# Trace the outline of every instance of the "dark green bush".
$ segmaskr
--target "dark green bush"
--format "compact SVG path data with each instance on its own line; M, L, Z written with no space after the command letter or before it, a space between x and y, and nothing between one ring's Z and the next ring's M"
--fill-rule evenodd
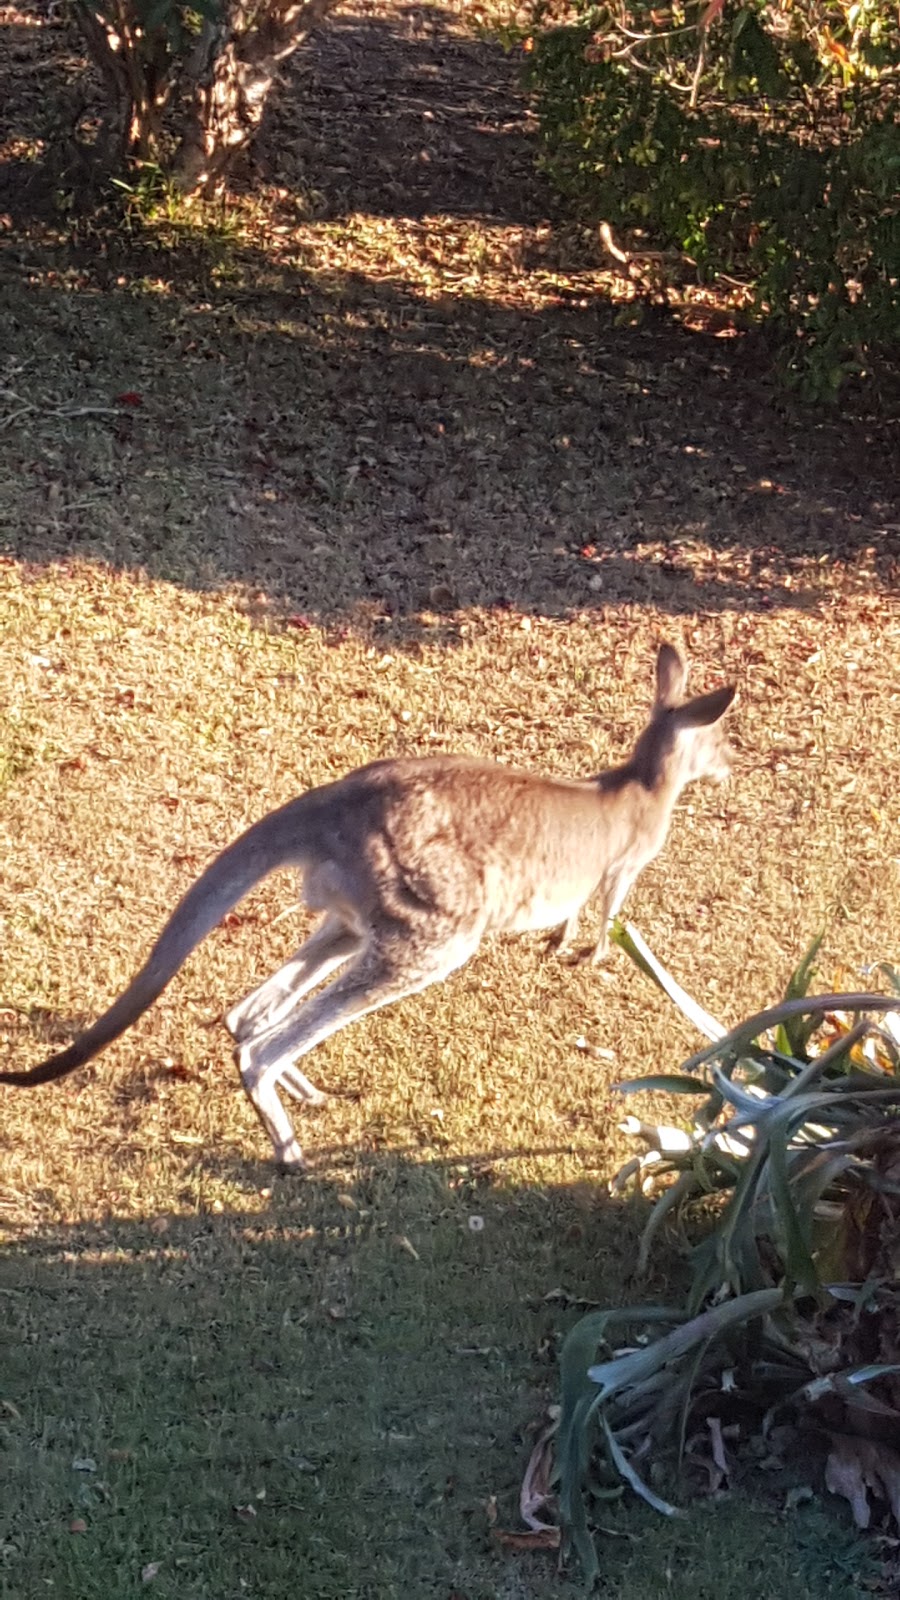
M900 67L900 22L883 0L851 5L784 0L776 7L719 0L698 7L658 6L647 0L603 6L578 0L556 21L551 1L536 10L527 67L541 123L543 165L581 214L682 253L704 279L725 271L750 283L755 314L775 330L785 374L817 396L836 392L848 373L867 371L875 357L900 343L900 133L894 100Z

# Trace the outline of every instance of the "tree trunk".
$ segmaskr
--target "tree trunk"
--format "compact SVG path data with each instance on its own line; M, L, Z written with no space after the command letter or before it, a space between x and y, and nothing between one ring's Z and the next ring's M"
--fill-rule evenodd
M223 15L216 22L207 21L193 55L186 64L183 86L190 95L190 105L172 174L183 192L209 194L220 188L230 164L256 137L279 64L294 52L310 32L338 4L340 0L308 0L299 4L273 0L262 6L246 0L225 0Z
M144 160L156 154L163 116L171 93L173 59L164 33L146 33L128 0L113 0L108 8L88 0L74 9L90 55L100 70L106 86L108 109L105 121L105 143L112 167L122 167L133 155Z

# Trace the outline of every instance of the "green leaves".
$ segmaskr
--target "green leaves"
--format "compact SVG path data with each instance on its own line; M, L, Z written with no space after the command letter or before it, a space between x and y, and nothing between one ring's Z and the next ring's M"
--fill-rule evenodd
M782 99L788 91L788 80L781 67L780 56L772 37L761 25L756 8L746 7L738 12L732 28L732 45L729 63L730 72L736 80L746 79L757 86L759 93L770 99Z
M776 1311L783 1299L781 1291L771 1289L720 1305L689 1319L681 1311L655 1306L592 1313L578 1322L567 1337L561 1353L562 1400L558 1442L560 1481L559 1503L565 1543L574 1547L589 1583L599 1574L599 1563L589 1524L589 1466L593 1448L599 1452L601 1474L634 1490L654 1508L668 1517L681 1514L675 1506L656 1493L635 1470L634 1459L672 1434L672 1425L684 1407L686 1377L690 1388L698 1382L702 1371L720 1357L722 1343L732 1355L729 1339L737 1332L743 1335L753 1322ZM638 1349L630 1345L593 1366L590 1358L616 1329L638 1331Z
M890 996L867 992L808 996L822 935L811 943L790 979L785 1000L715 1038L676 1073L651 1073L618 1086L624 1094L645 1090L704 1097L690 1134L628 1121L654 1148L653 1174L673 1177L653 1207L640 1249L640 1272L664 1222L699 1198L721 1193L726 1197L715 1224L692 1252L693 1280L683 1308L648 1306L593 1312L572 1328L561 1353L562 1402L559 1435L560 1505L564 1542L574 1548L590 1582L600 1570L591 1530L592 1475L635 1492L663 1515L679 1514L647 1478L647 1466L675 1453L679 1461L695 1411L716 1419L734 1390L744 1419L756 1409L763 1435L776 1415L790 1417L822 1407L826 1430L841 1416L842 1457L828 1456L831 1486L851 1498L858 1522L868 1517L867 1486L885 1479L890 1462L868 1479L869 1422L900 1426L900 1411L866 1387L892 1379L900 1364L835 1361L835 1331L844 1328L841 1352L853 1353L865 1307L864 1346L879 1306L888 1307L892 1329L900 1316L900 1295L889 1254L881 1277L871 1266L865 1285L851 1281L857 1260L876 1261L883 1193L895 1192L900 1140L900 984L895 967L876 967L896 991ZM690 999L632 929L615 928L614 941L708 1034L711 1019ZM827 1338L817 1330L816 1307L828 1314ZM862 1246L872 1216L877 1233Z
M796 1017L788 1019L777 1027L775 1039L776 1048L783 1054L804 1059L810 1036L815 1026L815 1015L806 1018ZM816 970L815 963L825 933L821 931L813 940L790 978L785 995L786 1001L805 997Z
M867 375L881 349L892 349L900 319L896 200L900 126L889 104L891 83L900 67L900 20L886 0L868 0L848 8L836 0L796 0L769 6L751 0L668 11L647 0L621 8L601 8L576 0L564 26L544 26L538 9L527 70L541 124L543 166L580 214L591 222L606 221L614 231L641 228L643 242L684 253L700 278L734 274L753 288L753 317L774 329L783 379L812 398L833 400L849 375Z

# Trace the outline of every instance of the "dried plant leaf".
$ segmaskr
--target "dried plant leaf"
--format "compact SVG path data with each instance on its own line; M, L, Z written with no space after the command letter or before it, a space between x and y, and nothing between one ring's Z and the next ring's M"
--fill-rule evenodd
M544 1531L552 1527L558 1536L558 1527L543 1520L539 1514L549 1508L555 1509L555 1496L551 1487L554 1471L553 1442L559 1429L559 1422L557 1417L542 1430L531 1453L520 1490L520 1512L523 1520L532 1531Z
M492 1538L505 1548L523 1550L546 1549L559 1549L561 1542L561 1529L555 1526L548 1526L538 1529L525 1531L505 1530L496 1528L492 1530Z
M857 1527L868 1528L871 1517L869 1491L886 1500L896 1524L900 1529L900 1454L886 1445L858 1437L833 1435L825 1473L826 1488L849 1501Z

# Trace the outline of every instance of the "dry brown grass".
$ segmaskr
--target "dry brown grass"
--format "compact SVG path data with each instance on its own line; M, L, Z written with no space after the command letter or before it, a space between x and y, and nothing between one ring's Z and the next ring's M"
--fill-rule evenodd
M260 627L233 598L197 595L75 562L37 573L12 562L3 569L3 707L9 779L3 805L3 1018L8 1060L23 1065L102 1008L126 980L173 902L209 856L260 812L377 754L455 749L562 772L587 772L617 757L644 714L655 637L674 631L688 646L703 686L734 676L742 686L734 733L741 764L729 789L692 792L664 856L640 883L629 910L649 940L699 997L728 1022L779 993L794 956L825 921L829 962L853 968L888 950L897 885L894 726L897 693L883 675L899 634L896 621L873 651L869 604L844 599L818 619L717 617L675 630L650 609L623 628L588 614L565 621L470 612L454 638L397 647L385 625L331 637L322 628ZM322 1051L316 1074L360 1099L336 1099L304 1130L311 1153L398 1144L430 1157L446 1152L502 1158L517 1181L608 1171L616 1140L609 1081L631 1069L672 1063L691 1042L664 1004L619 962L601 976L543 959L536 942L498 942L453 981L353 1030ZM235 1089L225 1033L215 1024L225 1005L284 955L296 930L277 915L293 891L288 879L253 898L194 959L159 1007L79 1082L4 1099L9 1178L29 1218L37 1191L52 1191L63 1214L146 1209L146 1158L183 1168L185 1136L261 1156L260 1135ZM608 1065L575 1050L581 1034L614 1052Z
M211 855L262 811L373 756L457 749L564 773L588 773L621 755L646 713L656 641L670 636L686 649L698 688L736 679L738 768L730 788L689 794L664 855L634 892L627 911L673 973L726 1023L778 996L796 957L823 923L828 974L897 954L900 703L896 477L882 420L811 416L774 394L740 350L666 325L616 329L596 261L552 232L527 172L527 134L503 58L439 12L351 15L321 42L295 105L285 95L269 133L280 182L233 199L219 235L191 235L182 218L135 235L74 235L43 213L27 218L28 182L14 191L4 251L8 312L0 397L0 782L0 1034L7 1063L27 1066L104 1007L129 976L176 898ZM614 1079L677 1062L695 1043L665 1002L619 959L605 973L564 968L532 942L497 942L450 982L352 1029L317 1054L312 1076L342 1093L300 1123L313 1179L291 1187L267 1171L264 1139L238 1089L219 1015L290 948L298 918L279 920L294 888L281 878L250 899L193 959L153 1012L84 1074L50 1090L2 1094L0 1212L7 1238L38 1260L47 1234L87 1262L96 1223L119 1245L224 1219L216 1270L231 1271L253 1217L289 1237L341 1228L342 1194L423 1256L438 1237L451 1260L472 1209L513 1208L481 1265L506 1280L496 1311L552 1289L619 1294L628 1264L597 1217L595 1192L621 1155ZM411 134L373 118L373 85L388 63L407 118L420 82L444 73L446 107ZM490 1387L495 1444L513 1482L521 1441L501 1434L510 1391L527 1411L528 1336L515 1323L516 1363ZM75 71L58 34L30 30L51 71ZM325 1264L316 1303L352 1304L353 1288ZM432 159L398 168L400 136ZM496 1571L467 1592L501 1594ZM310 163L324 192L308 200ZM342 112L327 123L335 83Z

